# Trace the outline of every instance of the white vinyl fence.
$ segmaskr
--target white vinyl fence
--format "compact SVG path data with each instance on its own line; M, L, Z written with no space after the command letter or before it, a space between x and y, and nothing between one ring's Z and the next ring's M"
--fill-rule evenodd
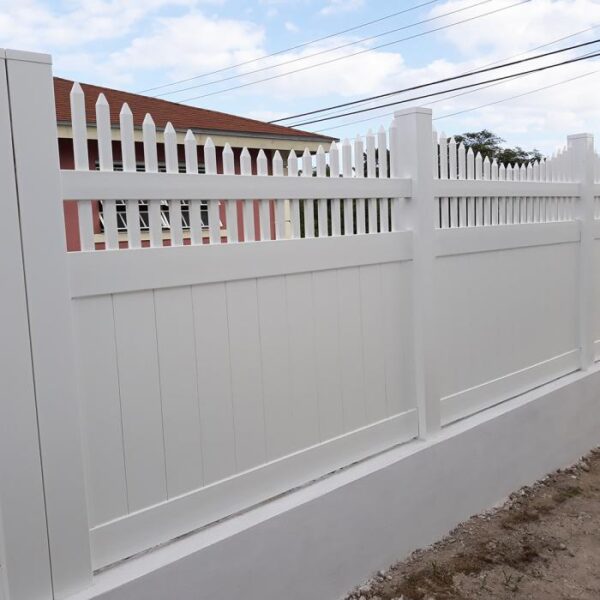
M259 153L254 170L247 150L241 153L240 174L235 174L232 148L217 151L209 139L202 147L206 173L198 174L198 149L193 131L185 136L186 173L178 173L176 132L168 125L164 133L166 173L158 173L156 130L149 114L142 125L145 171L136 172L133 119L127 106L121 109L120 134L124 172L114 170L108 103L101 96L97 103L99 171L90 170L83 93L77 85L72 94L75 170L58 170L51 68L45 56L8 52L3 55L0 124L13 142L0 147L0 173L8 207L0 273L15 291L9 298L3 328L11 334L0 343L8 378L20 364L22 375L11 380L8 397L20 398L19 411L8 401L1 401L0 415L16 423L0 450L32 454L16 462L0 462L9 493L1 497L4 513L28 522L24 529L4 531L7 541L25 549L47 531L54 593L58 598L87 584L94 571L221 519L395 445L434 435L441 427L576 370L588 368L599 354L600 184L591 135L569 136L567 147L552 159L521 166L492 164L433 131L429 109L398 111L389 129L301 156ZM34 597L31 591L51 584L44 569L28 574L41 556L6 564L14 598ZM62 201L77 201L82 251L66 253ZM98 202L103 216L100 245L93 204ZM150 243L142 244L140 230L147 223ZM30 449L39 427L40 455Z

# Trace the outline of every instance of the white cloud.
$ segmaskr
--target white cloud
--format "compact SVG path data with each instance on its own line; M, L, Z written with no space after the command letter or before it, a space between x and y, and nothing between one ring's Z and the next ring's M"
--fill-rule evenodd
M299 27L296 24L291 21L286 21L284 24L285 29L290 32L292 33L296 33L299 31Z
M344 12L348 12L356 10L363 7L366 1L362 0L328 0L327 4L318 12L322 15L330 15L339 13Z

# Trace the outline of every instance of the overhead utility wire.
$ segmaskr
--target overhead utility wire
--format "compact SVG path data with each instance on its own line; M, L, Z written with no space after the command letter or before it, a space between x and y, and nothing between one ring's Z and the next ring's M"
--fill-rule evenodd
M144 93L173 86L209 76L237 68L288 52L295 50L363 28L389 19L441 1L442 0L429 0L427 1L397 12L392 13L376 19L336 32L293 46L262 56L239 63L201 74L176 81L156 86L142 90L137 93Z
M517 57L526 55L532 52L555 44L560 42L597 29L598 25L593 26L545 43L497 60L486 63L477 68L483 68L510 60ZM448 99L477 92L478 90L477 89L450 96ZM347 124L358 123L368 121L374 119L372 118L351 121ZM341 109L334 112L324 111L333 116L341 114ZM427 104L435 104L445 100L443 98ZM375 102L369 99L360 102L360 104ZM493 84L480 88L483 89L499 84ZM327 129L338 129L344 124ZM385 113L383 116L389 115L391 113Z
M243 84L226 88L201 95L179 100L180 103L183 103L251 86L315 68L343 60L397 44L409 40L414 39L443 30L490 15L510 9L523 4L531 2L531 0L521 0L520 2L462 20L410 36L368 48L360 51L334 58L325 61L261 79Z
M452 113L441 115L433 119L434 121L470 112L511 100L515 99L548 89L586 77L599 73L600 70L596 70L580 75L545 86L516 95L505 98L480 105L479 106L466 109Z
M456 14L490 2L493 0L481 0L476 3L435 16L377 34L366 37L329 48L324 49L307 55L301 56L272 65L262 67L249 71L232 75L215 80L161 93L153 97L159 97L179 93L212 85L248 76L253 74L270 70L283 66L303 61L319 56L376 39L401 31L412 28Z
M508 67L553 55L594 44L600 42L600 37L596 39L571 46L551 51L499 65L473 70L453 76L384 93L319 109L304 112L270 121L272 124L325 112L335 109L356 105L366 101L384 98L403 93L408 91L412 91L451 81Z
M590 54L561 62L536 68L530 70L490 79L449 89L443 90L392 102L373 107L360 109L348 112L337 117L326 117L303 122L290 125L290 127L299 127L305 125L326 121L343 116L347 116L366 112L409 102L439 95L458 90L466 89L484 84L513 78L516 76L543 71L600 56L600 52Z

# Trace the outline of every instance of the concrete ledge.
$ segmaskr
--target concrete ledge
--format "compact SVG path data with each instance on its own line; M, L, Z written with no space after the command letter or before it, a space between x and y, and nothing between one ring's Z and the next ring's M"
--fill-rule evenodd
M93 587L71 598L78 600L182 600L201 598L259 600L335 600L377 570L442 537L460 521L501 501L513 490L573 461L600 442L600 367L573 374L445 428L433 439L409 443L384 453L243 514L97 575Z

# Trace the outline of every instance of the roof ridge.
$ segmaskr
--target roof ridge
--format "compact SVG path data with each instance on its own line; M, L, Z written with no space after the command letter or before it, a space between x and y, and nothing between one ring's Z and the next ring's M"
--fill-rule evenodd
M266 125L269 127L280 131L282 135L293 135L293 134L321 139L334 141L336 138L324 135L267 122L261 120L216 110L212 109L204 108L181 103L118 89L84 82L76 82L85 87L94 88L98 93L111 92L128 96L139 98L153 102L158 102L163 104L188 110L195 110L207 114L229 118L233 117L251 123L259 125ZM74 84L76 80L55 76L53 80L59 80L68 84ZM268 132L263 133L268 134Z

